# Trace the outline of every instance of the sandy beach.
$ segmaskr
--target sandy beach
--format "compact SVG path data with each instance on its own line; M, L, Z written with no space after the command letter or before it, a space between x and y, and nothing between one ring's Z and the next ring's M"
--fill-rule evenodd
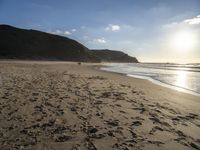
M57 62L0 61L0 150L19 149L44 150L145 150L200 150L200 97L180 92L154 84L146 80L133 78L118 74L106 72L99 70L98 64L84 64Z

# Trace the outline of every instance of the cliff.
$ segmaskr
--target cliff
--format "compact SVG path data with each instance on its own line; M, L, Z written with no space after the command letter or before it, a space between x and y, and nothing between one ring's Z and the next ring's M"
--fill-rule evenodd
M137 62L135 58L131 57L126 54L122 52L113 51L105 50L90 50L86 47L80 43L72 39L65 37L47 33L39 31L33 30L21 29L17 28L7 25L0 25L0 59L9 59L32 60L52 60L69 61L92 62L99 62L104 61L113 62L111 61L118 62Z

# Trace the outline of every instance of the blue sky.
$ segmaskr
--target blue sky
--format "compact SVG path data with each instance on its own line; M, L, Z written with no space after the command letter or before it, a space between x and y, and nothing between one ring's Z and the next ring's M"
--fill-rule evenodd
M66 36L77 40L85 45L89 48L93 48L97 49L104 48L119 50L121 50L133 56L137 56L140 61L148 61L177 62L200 62L200 45L198 42L190 51L184 52L173 50L170 48L168 43L175 33L179 30L190 30L191 33L200 34L200 0L70 0L6 0L0 0L0 24L7 24L22 28L42 30L43 31ZM191 21L197 21L192 24Z

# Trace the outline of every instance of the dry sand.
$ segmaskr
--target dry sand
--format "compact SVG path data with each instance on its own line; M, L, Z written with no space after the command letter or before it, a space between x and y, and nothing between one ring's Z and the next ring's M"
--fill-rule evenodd
M157 85L145 80L132 78L117 74L100 71L98 68L91 64L85 64L79 65L75 63L35 62L15 62L1 61L0 67L0 150L13 149L56 150L113 150L132 150L191 150L200 150L200 97L195 96L183 93Z

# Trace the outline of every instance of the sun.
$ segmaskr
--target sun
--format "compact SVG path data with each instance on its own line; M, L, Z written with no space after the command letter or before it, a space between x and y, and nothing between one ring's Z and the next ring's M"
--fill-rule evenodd
M196 45L197 41L197 37L196 37L195 33L194 33L191 31L180 31L176 33L172 36L171 40L171 44L170 44L173 49L180 51L189 51L194 49Z

